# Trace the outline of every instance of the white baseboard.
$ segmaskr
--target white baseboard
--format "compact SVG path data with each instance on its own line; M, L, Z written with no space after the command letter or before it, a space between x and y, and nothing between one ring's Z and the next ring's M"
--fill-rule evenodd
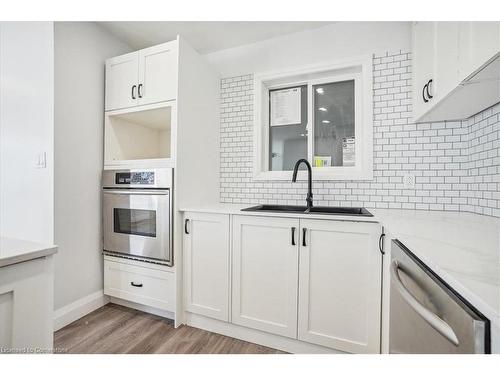
M95 310L103 306L109 302L109 297L104 295L102 290L91 294L77 300L59 309L54 312L54 332L77 320Z
M281 336L276 335L218 320L187 312L186 315L186 324L190 326L219 334L250 342L256 344L269 347L290 353L305 354L347 354L347 353L328 348Z
M110 302L137 310L145 312L151 314L159 316L173 320L175 320L175 314L172 312L140 304L115 297L108 297Z

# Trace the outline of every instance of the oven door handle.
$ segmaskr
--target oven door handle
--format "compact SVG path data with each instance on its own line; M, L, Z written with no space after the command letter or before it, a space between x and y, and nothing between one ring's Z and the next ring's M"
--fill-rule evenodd
M110 190L105 189L104 188L103 193L107 194L124 195L169 195L169 190L144 190L138 189Z
M393 260L390 267L392 280L400 295L416 313L445 338L456 346L459 346L459 341L453 329L443 320L420 303L405 287L401 280L398 272L400 269L404 272L396 260Z

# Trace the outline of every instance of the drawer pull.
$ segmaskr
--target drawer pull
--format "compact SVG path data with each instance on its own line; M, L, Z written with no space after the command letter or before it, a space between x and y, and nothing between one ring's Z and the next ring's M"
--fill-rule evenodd
M144 285L142 283L138 284L133 282L131 282L131 285L135 287L141 287Z

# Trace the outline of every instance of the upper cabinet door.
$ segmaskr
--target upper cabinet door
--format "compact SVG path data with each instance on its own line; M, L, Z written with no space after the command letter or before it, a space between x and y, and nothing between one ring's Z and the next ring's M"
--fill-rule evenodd
M436 103L451 92L457 86L459 79L459 22L435 22L434 26L435 36L434 70L432 91L430 91L433 96L431 102Z
M428 97L427 89L429 81L434 80L435 60L435 22L415 22L413 26L412 45L413 73L413 106L414 116L417 120L423 114L428 111L432 104L432 100Z
M305 234L300 243L298 339L305 341L352 353L380 353L381 315L381 278L382 256L378 248L378 239L381 232L380 225L373 223L346 222L300 219L301 235Z
M105 111L114 110L136 106L138 102L138 53L134 52L128 54L108 59L105 68L106 73L105 94Z
M184 216L185 221L184 234L184 271L186 305L185 310L225 321L229 321L229 258L230 252L229 215L225 214L195 213L187 212Z
M299 219L235 215L233 219L232 298L232 323L296 339L297 329L297 299L298 265Z
M177 41L173 41L139 51L139 76L138 99L139 105L149 104L178 99L177 98L178 56Z

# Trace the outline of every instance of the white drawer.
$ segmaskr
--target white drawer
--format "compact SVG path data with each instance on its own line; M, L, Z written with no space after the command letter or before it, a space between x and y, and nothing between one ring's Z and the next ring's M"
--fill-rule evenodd
M153 307L164 310L171 311L175 310L175 274L170 271L158 269L158 267L152 268L139 262L135 265L126 264L119 261L113 261L106 259L104 261L104 293L107 295Z

